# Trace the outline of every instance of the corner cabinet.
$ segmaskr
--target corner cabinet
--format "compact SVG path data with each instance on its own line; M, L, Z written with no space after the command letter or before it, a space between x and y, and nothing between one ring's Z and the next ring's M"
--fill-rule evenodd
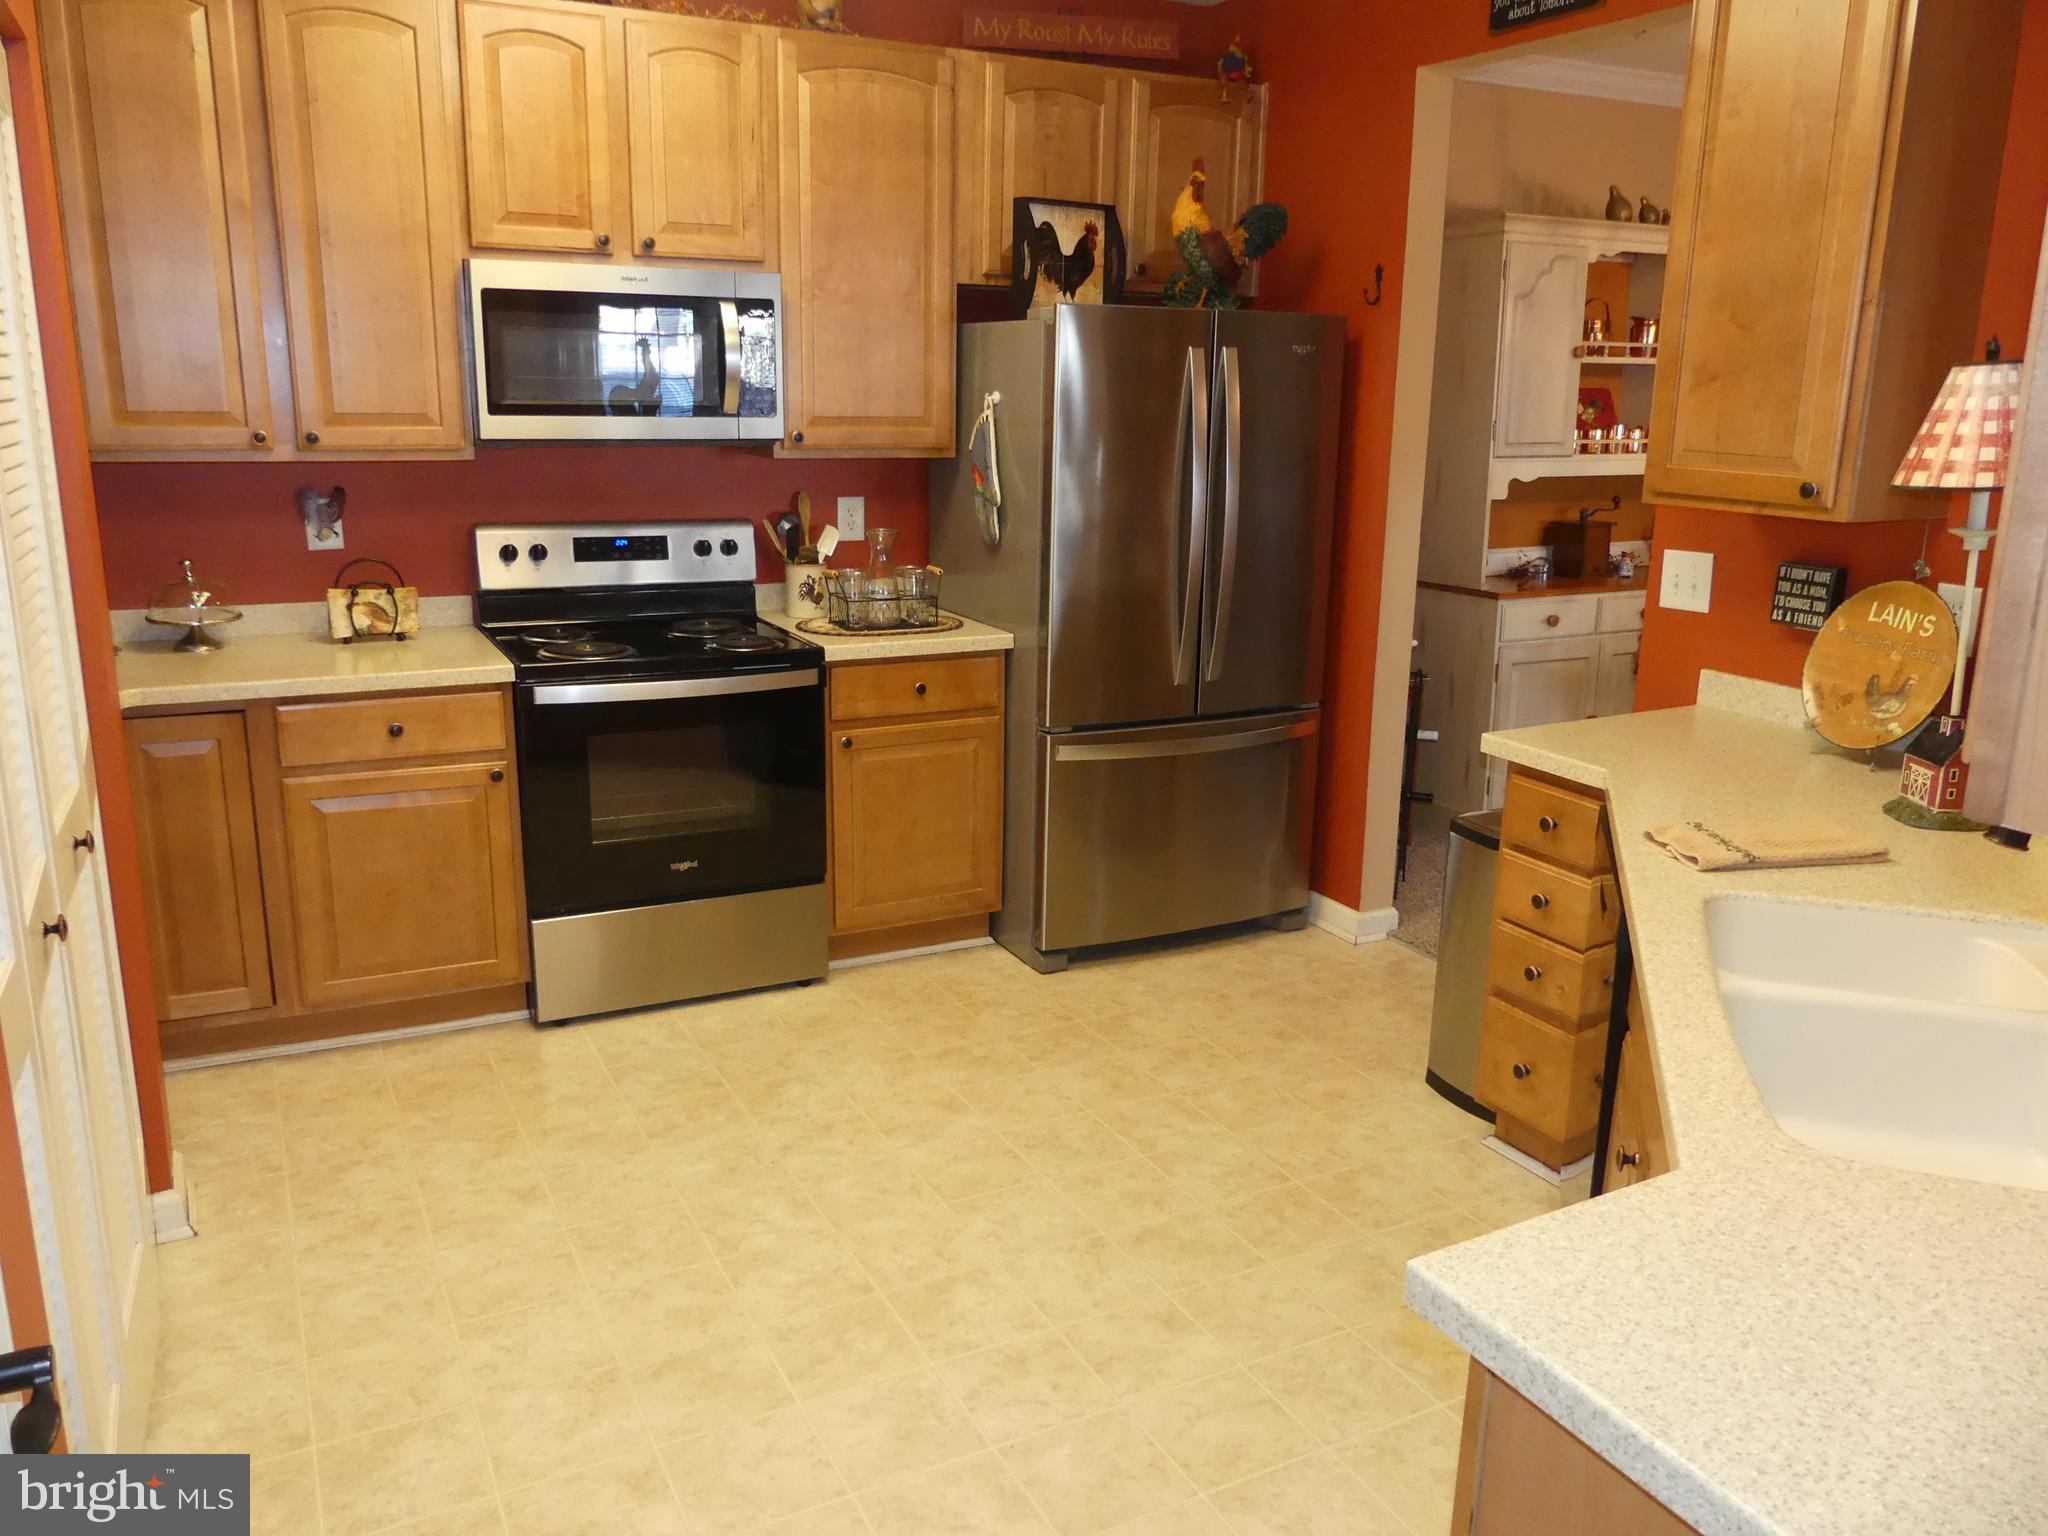
M1985 147L2002 142L2010 99L2020 6L2006 3L1941 8L1905 0L1840 0L1793 8L1772 0L1697 0L1681 133L1670 254L1644 499L1844 522L1945 516L1945 498L1894 491L1889 483L1948 368L1976 356L1979 297L1999 167Z
M840 455L949 456L954 450L955 286L953 280L954 60L938 50L859 41L805 31L776 40L782 285L787 317L785 343L786 451L832 452Z
M1215 224L1225 227L1262 196L1266 96L1262 87L1241 88L1227 94L1211 81L1139 74L1129 78L1125 173L1120 205L1130 263L1129 288L1156 292L1182 263L1171 233L1170 214L1198 158L1205 163L1205 201ZM1241 288L1256 294L1257 265L1252 265Z

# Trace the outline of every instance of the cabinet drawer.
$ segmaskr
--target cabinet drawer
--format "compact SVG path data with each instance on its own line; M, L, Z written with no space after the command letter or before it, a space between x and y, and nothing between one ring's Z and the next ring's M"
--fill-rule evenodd
M1499 639L1504 642L1587 635L1595 633L1596 617L1595 598L1581 597L1565 599L1520 598L1502 601Z
M1603 597L1597 598L1597 629L1601 634L1635 632L1643 628L1646 593L1636 592Z
M1622 906L1612 876L1584 876L1513 851L1503 851L1497 867L1494 912L1497 919L1535 932L1571 949L1586 950L1614 942Z
M503 698L497 691L395 695L336 703L280 705L276 710L279 762L286 768L485 751L503 751L507 746Z
M993 654L838 665L828 670L831 720L842 722L993 710L1001 705L1003 657Z
M1501 837L1504 849L1523 851L1586 873L1607 873L1613 869L1612 847L1606 825L1604 800L1599 795L1565 788L1517 771L1510 774L1503 812Z
M1606 1019L1611 1006L1615 949L1610 943L1585 952L1569 948L1507 922L1495 923L1488 964L1488 987L1521 1005L1569 1027L1584 1030Z
M1597 1125L1607 1027L1574 1032L1552 1026L1495 997L1487 1000L1479 1057L1476 1097L1486 1105L1561 1143L1583 1136Z

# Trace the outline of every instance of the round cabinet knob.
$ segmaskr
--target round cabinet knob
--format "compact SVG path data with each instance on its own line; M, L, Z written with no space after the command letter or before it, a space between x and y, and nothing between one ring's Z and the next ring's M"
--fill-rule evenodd
M1533 964L1523 966L1522 974L1525 981L1531 983L1537 982L1543 974L1541 967Z
M611 238L608 233L599 233L596 237L596 245L602 249L610 248Z
M1539 911L1546 910L1550 904L1550 899L1545 895L1539 892L1531 895L1530 902L1533 909Z
M544 562L548 557L548 548L545 544L536 542L529 547L528 552L529 558L536 563Z
M94 832L88 831L80 835L76 836L72 839L72 847L74 851L90 854L96 850L96 838Z
M402 723L394 722L388 726L387 731L388 736L394 739L402 737L404 733L404 727Z
M713 551L713 545L709 539L697 539L693 545L693 553L700 558L709 558Z
M721 539L718 547L720 554L728 558L738 555L740 547L736 540L729 538Z
M1547 627L1557 627L1561 622L1561 615L1554 613L1546 614L1544 621Z
M500 546L497 553L502 564L510 565L518 559L518 548L513 544L507 543Z
M259 429L252 431L251 440L256 446L265 446L269 440L269 436L266 431Z
M796 444L801 444L805 441L804 433L800 430L791 433L791 441Z
M914 691L915 695L922 697L926 695L928 690L926 682L919 682L914 685Z
M1617 1149L1615 1156L1615 1164L1618 1169L1626 1169L1633 1168L1639 1165L1639 1154L1621 1149Z
M318 445L320 438L317 431L308 431L303 434L304 442L309 445Z
M1523 1080L1531 1076L1533 1068L1526 1063L1515 1063L1512 1067L1513 1076L1518 1080Z
M641 243L641 248L645 251L653 251L656 243L654 237L650 236L642 237Z
M851 736L841 736L839 744L842 749L850 749L853 744Z
M1141 261L1135 265L1134 269L1135 275L1144 276L1148 271L1148 263Z
M42 935L47 938L53 937L62 942L68 940L69 927L68 920L61 912L54 921L41 924Z
M492 769L489 774L489 778L490 782L497 783L503 782L505 777L504 769Z
M1818 487L1815 482L1805 481L1799 487L1799 494L1802 499L1811 500L1818 496Z
M1558 830L1558 823L1555 818L1546 815L1539 818L1538 824L1539 830L1545 833L1550 833Z

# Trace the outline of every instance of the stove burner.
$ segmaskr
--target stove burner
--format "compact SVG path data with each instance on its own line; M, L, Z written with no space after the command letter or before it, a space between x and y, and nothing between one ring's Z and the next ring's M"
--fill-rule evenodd
M740 632L716 637L709 642L711 649L738 652L751 652L782 648L785 642L777 638L754 632Z
M586 625L563 623L536 626L519 632L520 638L536 645L558 642L573 642L591 640L593 631Z
M542 658L550 660L604 660L632 656L634 652L630 646L617 642L592 639L566 639L539 644L537 654Z
M672 638L705 638L732 633L740 629L740 622L733 618L714 616L698 616L679 619L667 629L666 634Z

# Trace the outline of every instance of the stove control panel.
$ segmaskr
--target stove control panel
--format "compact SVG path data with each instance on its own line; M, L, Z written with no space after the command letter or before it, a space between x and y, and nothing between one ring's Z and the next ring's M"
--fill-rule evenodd
M757 570L751 524L722 522L484 526L473 530L478 589L482 591L647 586L718 582L754 582Z

